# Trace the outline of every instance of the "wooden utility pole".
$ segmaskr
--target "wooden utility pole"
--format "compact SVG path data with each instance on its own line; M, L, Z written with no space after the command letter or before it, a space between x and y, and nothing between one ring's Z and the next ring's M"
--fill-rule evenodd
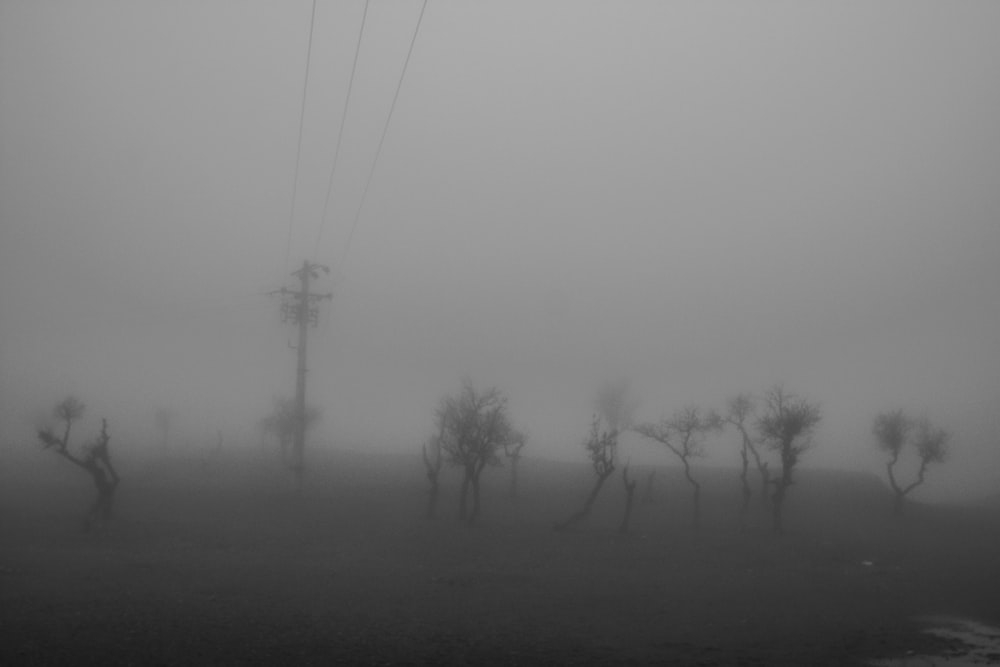
M332 294L310 294L310 280L319 278L319 270L329 274L329 267L304 261L302 267L291 275L299 278L300 286L297 291L282 287L278 292L282 295L282 321L290 321L298 326L297 365L295 409L295 427L292 454L292 467L297 489L301 490L303 485L306 420L307 329L311 326L316 326L318 322L318 302L323 299L332 299Z

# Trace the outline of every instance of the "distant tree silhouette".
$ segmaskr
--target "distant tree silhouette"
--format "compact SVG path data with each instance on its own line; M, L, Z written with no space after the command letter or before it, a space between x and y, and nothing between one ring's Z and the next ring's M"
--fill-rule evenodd
M933 427L927 419L913 420L906 416L901 409L878 414L874 419L873 430L878 448L890 455L886 467L887 477L894 494L893 511L897 517L902 514L906 496L925 481L926 471L929 465L943 462L947 455L947 444L950 437L945 430ZM907 485L900 485L894 471L903 451L909 443L916 449L920 462L920 466L915 480ZM911 441L910 434L915 432L915 436Z
M48 428L40 428L36 434L46 449L51 449L61 456L89 474L97 489L97 498L86 518L85 527L89 530L94 520L106 521L112 517L114 496L119 484L120 479L113 465L108 445L110 440L107 429L107 419L102 419L101 433L95 441L84 446L82 456L72 453L68 446L71 429L74 422L81 418L85 410L84 404L71 395L58 404L53 411L56 418L65 424L62 437L58 437Z
M774 531L779 534L783 532L783 507L789 488L793 483L793 472L802 455L810 447L810 436L821 419L819 406L787 392L778 384L764 395L763 413L758 420L757 427L763 443L779 454L781 466L780 476L772 482L774 487L771 499L772 518Z
M510 463L510 475L508 495L510 499L516 501L518 493L518 475L519 463L522 456L521 453L527 442L527 437L523 432L517 431L513 431L508 441L503 444L503 449L505 457Z
M565 520L555 523L553 527L555 531L562 531L589 517L593 506L605 482L615 470L618 446L618 431L614 429L602 428L602 419L598 414L594 414L592 418L590 433L584 445L596 476L596 480L581 509Z
M714 411L702 412L697 406L689 406L677 412L670 419L662 419L657 423L645 423L634 427L637 433L662 444L681 460L686 480L691 485L693 497L692 514L692 524L695 529L700 528L701 518L700 494L701 488L700 484L693 476L690 463L690 459L704 456L704 445L707 434L722 428L722 420Z
M471 525L477 519L480 512L480 477L486 465L500 465L499 453L505 446L520 436L510 423L506 396L495 387L481 392L476 389L470 380L465 380L459 395L444 397L436 413L436 423L442 436L440 442L447 462L464 470L459 500L459 518ZM467 506L470 493L472 500L471 509Z
M598 388L593 404L595 412L592 417L590 434L584 444L596 476L595 484L585 501L583 508L565 520L554 523L554 529L558 531L566 529L587 518L605 482L616 469L619 435L630 427L638 401L631 396L629 380L621 379L617 381L604 380ZM629 488L627 484L625 488L627 495Z
M627 379L621 379L617 381L603 381L599 388L594 403L594 409L606 426L608 430L620 433L626 430L631 426L634 414L640 402L631 395L630 384Z
M734 426L741 435L741 470L740 474L743 502L741 512L744 523L748 511L752 493L748 478L749 458L753 457L760 479L761 492L760 496L765 508L768 504L770 474L767 462L763 460L749 431L750 426L749 422L754 418L754 399L750 393L742 393L729 399L727 403L727 411L724 421Z
M272 411L259 422L259 427L264 434L273 437L278 445L282 463L291 469L296 465L292 451L292 446L296 429L297 416L295 400L286 398L278 398L273 401ZM321 412L316 406L307 406L305 413L305 427L306 431L316 425L321 417Z

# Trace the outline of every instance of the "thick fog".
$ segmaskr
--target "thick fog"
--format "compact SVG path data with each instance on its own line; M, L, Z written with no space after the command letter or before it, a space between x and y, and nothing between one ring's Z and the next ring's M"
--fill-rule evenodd
M578 457L599 382L628 377L643 421L691 404L722 408L728 396L778 383L822 405L823 420L803 464L883 471L870 429L875 413L899 407L951 430L951 461L930 473L923 497L974 498L1000 489L1000 4L989 2L772 3L632 2L429 2L370 2L346 117L342 116L364 6L362 2L317 2L304 110L301 116L312 10L310 2L5 2L0 3L0 401L4 449L34 449L32 430L60 398L72 392L89 406L84 435L109 417L118 458L155 443L154 410L173 409L177 440L207 447L221 428L229 446L257 447L256 423L276 397L294 394L296 331L279 320L280 300L265 293L296 282L290 274L307 258L333 268L312 287L332 293L309 340L309 401L324 411L309 446L413 452L431 431L434 407L466 377L504 390L534 456ZM712 462L737 463L736 435L725 433L708 444ZM629 456L670 462L655 446L628 439ZM325 203L341 120L344 130L328 208ZM420 27L394 103L418 18Z

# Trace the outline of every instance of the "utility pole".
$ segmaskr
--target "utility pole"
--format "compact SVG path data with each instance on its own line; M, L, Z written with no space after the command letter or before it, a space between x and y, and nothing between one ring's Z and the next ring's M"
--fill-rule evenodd
M281 314L283 323L290 321L298 326L297 363L294 436L292 455L292 468L297 489L301 491L303 482L306 422L307 333L309 326L317 326L319 301L332 298L332 293L322 294L310 293L310 279L319 279L319 271L329 274L330 269L325 266L304 261L301 269L291 273L301 281L298 292L284 287L274 292L282 295Z

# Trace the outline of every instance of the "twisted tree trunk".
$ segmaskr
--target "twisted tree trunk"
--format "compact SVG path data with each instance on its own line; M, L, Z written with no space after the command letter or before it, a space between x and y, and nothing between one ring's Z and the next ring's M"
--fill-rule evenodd
M582 509L571 516L567 519L561 522L557 522L552 528L556 531L562 531L572 526L588 517L605 481L613 473L613 468L599 475L594 486L587 498Z
M701 522L700 488L700 484L694 479L691 473L688 457L684 456L681 458L684 468L684 473L687 480L693 489L692 523L694 530L699 530Z
M618 532L623 535L628 533L634 498L634 493L636 489L637 480L629 480L627 465L623 470L623 479L626 495L626 500L624 516L619 526Z

